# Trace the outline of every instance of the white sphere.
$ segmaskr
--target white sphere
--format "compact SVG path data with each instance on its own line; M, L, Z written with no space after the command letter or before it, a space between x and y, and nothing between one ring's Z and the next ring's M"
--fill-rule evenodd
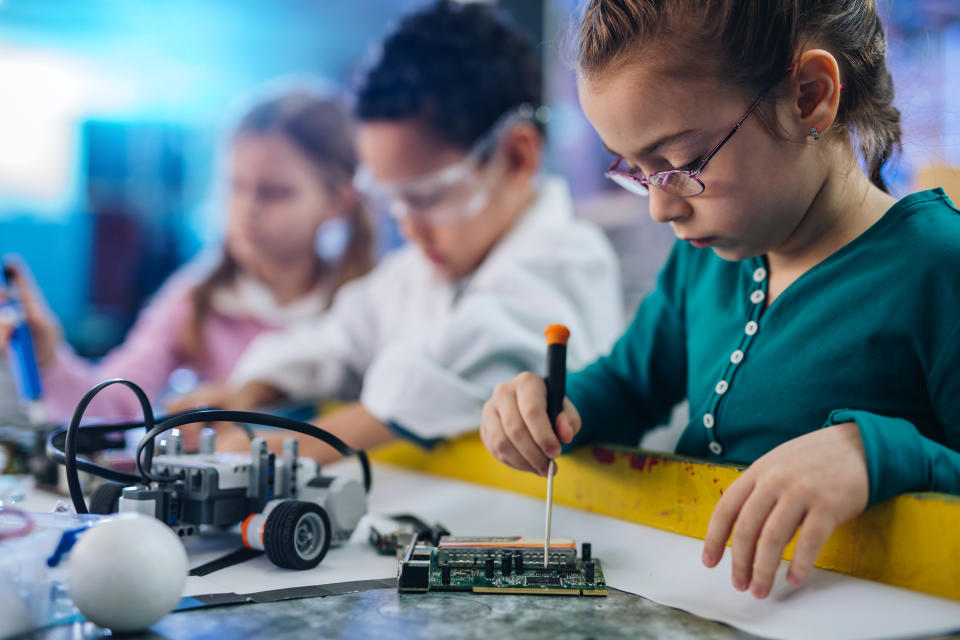
M156 519L142 514L123 513L80 534L77 542L70 552L68 571L69 593L81 613L90 621L117 632L144 631L171 611L180 600L187 574L187 554L181 541L171 529Z

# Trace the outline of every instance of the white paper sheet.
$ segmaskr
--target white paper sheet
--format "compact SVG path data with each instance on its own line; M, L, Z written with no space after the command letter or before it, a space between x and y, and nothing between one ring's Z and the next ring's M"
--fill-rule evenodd
M395 556L378 555L365 539L368 528L363 528L364 540L355 539L343 546L331 548L320 564L312 570L298 571L278 568L264 555L235 566L220 570L206 576L188 576L183 596L217 593L232 593L244 594L277 589L330 584L370 579L379 579L395 577L397 572L397 561ZM205 551L198 552L193 544L188 545L190 566L196 567L240 547L239 535L225 535L218 545L209 545Z
M960 603L822 570L815 570L805 586L796 590L784 581L786 563L782 564L772 595L763 601L734 589L730 582L730 553L716 569L706 569L700 562L703 541L615 519L555 505L553 513L554 534L592 543L594 556L600 559L608 585L760 635L782 639L835 638L889 638L944 633L960 629ZM544 502L527 497L467 483L378 466L375 470L372 509L393 512L409 510L428 522L439 521L457 535L542 535Z

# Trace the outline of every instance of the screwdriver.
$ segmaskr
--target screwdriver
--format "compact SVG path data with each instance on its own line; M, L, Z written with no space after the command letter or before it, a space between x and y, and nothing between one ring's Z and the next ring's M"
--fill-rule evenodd
M562 410L565 393L566 365L566 345L570 335L569 329L563 325L554 324L547 327L544 332L548 343L547 358L547 375L546 379L547 395L547 412L551 427L555 431L557 417ZM550 544L553 491L553 481L556 463L550 458L547 476L547 488L543 567L548 568L548 555Z

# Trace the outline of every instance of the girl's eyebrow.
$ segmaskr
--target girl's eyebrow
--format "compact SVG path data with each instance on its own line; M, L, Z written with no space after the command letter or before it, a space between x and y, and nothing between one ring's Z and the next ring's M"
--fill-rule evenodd
M701 129L687 129L676 133L665 136L653 143L632 154L623 154L613 150L606 143L601 140L604 148L611 154L625 158L630 157L632 158L646 156L652 154L660 148L666 145L677 142L679 139L700 133Z

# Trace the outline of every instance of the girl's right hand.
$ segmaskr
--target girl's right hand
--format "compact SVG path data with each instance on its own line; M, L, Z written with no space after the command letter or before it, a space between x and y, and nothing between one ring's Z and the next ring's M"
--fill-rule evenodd
M25 266L7 262L3 266L7 274L8 281L17 286L23 311L31 334L38 366L43 367L53 362L62 339L62 330ZM6 349L15 328L10 322L0 319L0 348ZM0 303L6 301L6 294L0 289Z
M545 477L548 471L549 461L561 453L561 443L569 443L580 429L581 421L579 413L568 398L564 398L564 406L556 421L556 433L549 421L546 405L547 401L546 385L543 378L527 371L496 388L492 397L484 406L480 436L487 449L499 460L507 465L523 471L530 471Z

